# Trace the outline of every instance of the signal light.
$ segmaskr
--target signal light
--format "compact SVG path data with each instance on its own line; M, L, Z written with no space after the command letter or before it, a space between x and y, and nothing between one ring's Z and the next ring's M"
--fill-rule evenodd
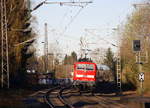
M133 40L133 51L141 51L141 44L140 40Z

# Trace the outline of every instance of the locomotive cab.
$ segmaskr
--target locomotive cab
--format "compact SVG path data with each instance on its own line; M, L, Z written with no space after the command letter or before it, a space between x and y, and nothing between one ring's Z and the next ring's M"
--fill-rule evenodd
M73 74L74 85L79 86L83 86L90 87L88 86L93 87L95 85L96 79L96 72L97 68L95 63L89 62L78 62L74 64L74 76Z

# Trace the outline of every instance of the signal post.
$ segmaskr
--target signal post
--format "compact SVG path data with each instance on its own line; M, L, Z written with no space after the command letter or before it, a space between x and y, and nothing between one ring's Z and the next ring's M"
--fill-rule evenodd
M140 83L140 94L142 97L144 88L143 84L144 80L144 73L142 69L143 64L146 63L147 63L147 57L148 59L147 55L148 56L146 51L146 55L144 56L142 56L141 45L142 47L141 42L141 40L133 40L133 47L132 45L133 49L133 50L136 54L136 64L138 64L139 73L138 74L138 79ZM142 61L142 58L146 58L145 61Z

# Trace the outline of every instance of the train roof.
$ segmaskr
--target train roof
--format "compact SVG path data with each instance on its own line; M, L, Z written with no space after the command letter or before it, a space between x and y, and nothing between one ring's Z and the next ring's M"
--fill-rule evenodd
M97 69L100 70L110 70L110 69L107 65L97 64Z

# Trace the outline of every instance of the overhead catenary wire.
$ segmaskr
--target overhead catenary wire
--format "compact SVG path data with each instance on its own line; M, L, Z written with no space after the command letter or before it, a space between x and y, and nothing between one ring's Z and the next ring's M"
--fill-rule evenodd
M40 7L45 4L59 4L61 6L65 5L70 6L75 6L82 7L81 3L82 4L85 4L92 3L92 1L85 1L77 2L73 1L69 2L65 1L66 2L60 2L62 1L59 2L55 1L57 2L52 1L52 2L45 0L44 1L40 3L32 9L29 11L32 12L36 10Z
M60 6L66 5L70 5L70 7L73 3L75 7L76 6L79 6L80 8L81 4L88 4L93 2L91 1L82 1L78 2L74 1L70 2L48 2L47 0L43 2L46 4L60 4Z
M62 17L61 22L60 20L59 26L61 26L62 28L63 23L70 12L71 13L72 13L72 9L71 11L68 7L67 9L67 13L66 11Z
M72 0L67 2L68 1L63 2L59 2L55 1L57 2L52 2L45 0L36 6L31 10L30 9L31 12L34 11L40 7L45 4L60 4L60 6L66 5L71 6L76 6L81 7L75 16L73 17L72 18L68 24L66 25L68 26L65 26L64 30L61 34L62 37L68 29L71 24L80 13L83 9L85 7L90 3L94 2L92 1L76 1ZM83 5L84 4L86 5Z
M74 16L73 18L72 16L72 18L65 28L61 36L61 37L58 38L58 39L62 37L69 38L77 40L76 38L71 37L67 37L64 35L70 26L73 22L78 16L81 12L88 4L88 2L86 5L79 9L79 10Z
M74 17L73 16L69 23L65 26L64 30L61 35L62 36L58 38L58 39L62 37L66 37L64 35L70 26L77 17L81 12L88 4L88 2L84 7L80 8L78 12L76 13Z
M100 37L98 37L99 39L105 41L107 43L112 45L113 46L118 47L118 46L105 39ZM87 30L87 32L96 36L100 36L96 34Z
M91 2L87 2L85 3L84 1L83 4L84 3L86 4L85 5L81 7L77 13L76 13L74 17L72 17L72 18L68 24L66 25L64 30L62 34L64 34L61 36L63 36L73 22L81 12L89 3L93 3L94 0L89 1ZM74 2L74 0L70 0L73 2ZM82 3L81 1L80 2Z
M54 39L58 41L58 39L62 37L63 36L60 37L61 34L62 36L62 32L58 30L56 32L56 28L55 31L51 32L53 36L54 35L58 37ZM76 36L71 36L71 35L64 34L63 38L73 40L80 40L77 38L74 37Z
M77 17L81 12L88 4L85 5L85 6L79 9L79 10L74 17L73 17L65 28L66 30L68 25L69 27L72 23Z
M58 43L58 39L61 37L65 37L66 38L64 35L70 26L80 13L84 8L85 7L90 3L92 3L92 1L81 1L75 2L74 0L70 2L49 2L46 0L42 2L41 3L31 10L31 12L37 9L41 6L45 4L60 4L60 6L66 5L69 6L67 5L72 6L76 6L80 7L79 11L75 14L76 15L72 17L69 23L65 26L64 30L61 34L61 36L57 39L57 43Z

